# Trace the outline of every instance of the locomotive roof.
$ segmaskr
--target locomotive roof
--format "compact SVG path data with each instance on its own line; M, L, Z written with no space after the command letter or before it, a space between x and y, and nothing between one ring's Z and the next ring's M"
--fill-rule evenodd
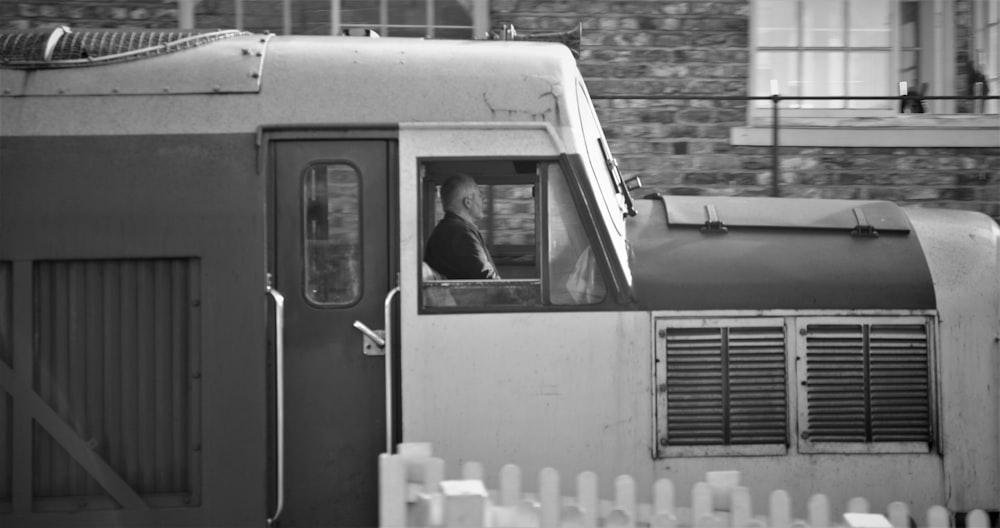
M240 33L169 52L92 60L55 61L47 67L14 68L8 56L0 81L0 89L8 105L15 99L72 99L77 96L102 98L143 96L152 107L171 99L171 109L157 121L187 118L189 125L196 124L200 115L227 114L224 120L214 122L228 131L255 129L257 124L332 122L377 123L471 121L542 121L559 123L562 100L575 93L571 86L580 76L570 49L561 44L544 42L448 40L322 36L281 36ZM204 95L205 101L191 100L180 106L174 96Z

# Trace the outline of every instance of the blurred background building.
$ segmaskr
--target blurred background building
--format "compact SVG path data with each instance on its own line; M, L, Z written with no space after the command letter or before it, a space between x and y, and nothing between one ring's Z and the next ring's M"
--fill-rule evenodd
M475 39L509 23L520 33L555 32L582 27L580 65L625 178L640 176L646 193L726 195L762 195L889 200L904 204L977 210L1000 220L1000 100L967 98L1000 95L1000 0L135 0L6 0L0 3L0 30L43 30L63 25L75 28L239 29L286 34L335 34L373 30L382 36ZM778 105L778 134L774 133L774 93L784 97L862 96L869 99L786 99Z

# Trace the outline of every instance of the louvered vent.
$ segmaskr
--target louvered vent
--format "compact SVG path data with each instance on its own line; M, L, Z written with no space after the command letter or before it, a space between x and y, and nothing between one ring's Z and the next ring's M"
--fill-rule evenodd
M725 443L725 413L723 385L723 341L722 330L718 328L672 328L667 331L666 345L667 439L668 445L719 445Z
M917 324L810 324L806 330L806 387L808 416L807 439L811 442L928 442L931 434L927 325Z
M784 328L779 327L762 327L668 328L666 332L665 384L666 396L666 445L726 445L785 444L787 440L787 416L785 347Z
M893 441L928 441L931 429L929 401L930 397L927 332L925 325L871 325L870 330L870 359L869 363L871 404L872 440L876 442Z
M808 436L811 441L864 442L866 437L865 357L863 327L859 325L809 325L807 332L807 352Z
M784 328L752 328L733 328L729 330L729 397L731 444L756 444L783 443L787 442L786 425L786 370Z
M34 390L94 452L134 490L143 495L154 494L176 505L197 503L192 495L199 473L194 446L199 440L196 423L199 391L194 373L199 371L199 263L197 259L168 259L69 261L39 261L34 264ZM68 453L59 437L36 425L34 435L34 490L36 497L55 498L101 496L104 491ZM99 507L100 501L89 501L92 507Z

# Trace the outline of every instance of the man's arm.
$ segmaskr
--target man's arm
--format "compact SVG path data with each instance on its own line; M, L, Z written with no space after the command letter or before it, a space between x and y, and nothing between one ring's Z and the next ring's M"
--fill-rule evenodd
M465 231L452 238L452 267L463 276L454 278L464 279L500 279L487 249L475 232Z

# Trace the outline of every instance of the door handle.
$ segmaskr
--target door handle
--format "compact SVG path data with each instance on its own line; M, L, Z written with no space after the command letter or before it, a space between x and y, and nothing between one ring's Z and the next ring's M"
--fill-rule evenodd
M393 333L391 332L392 324L392 299L400 293L400 286L398 286L398 274L397 276L397 285L387 293L384 302L384 319L387 330L385 334L384 344L385 362L384 360L385 374L385 392L386 414L386 454L393 454L393 387L392 364Z
M363 350L364 355L369 356L384 356L386 344L385 334L385 330L373 330L357 319L352 325L364 335Z

